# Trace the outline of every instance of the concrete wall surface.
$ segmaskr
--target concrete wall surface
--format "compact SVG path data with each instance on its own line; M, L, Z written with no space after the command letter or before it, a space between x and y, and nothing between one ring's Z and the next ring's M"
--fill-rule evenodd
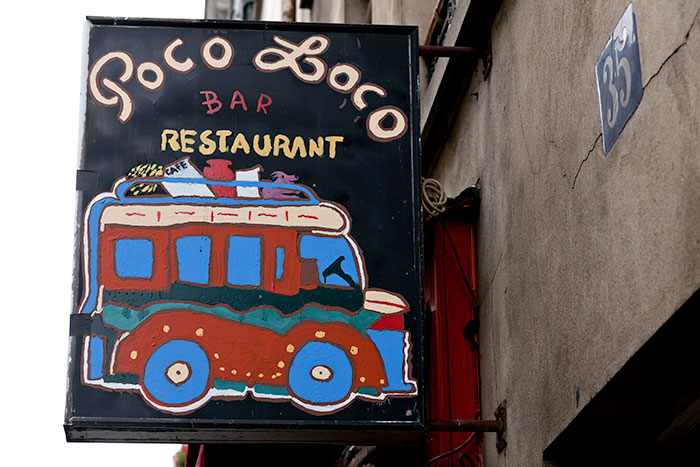
M314 1L311 11L310 19L312 22L331 23L341 23L345 22L345 0L328 0L326 1Z
M334 0L314 1L311 10L298 8L301 2L297 0L297 21L307 21L325 23L339 23L358 24L367 23L368 18L369 0Z
M425 39L425 35L432 19L432 13L435 9L436 3L431 0L371 0L371 16L373 24L418 25L420 31L419 36L422 44Z
M478 252L482 396L483 413L489 416L503 399L508 401L508 446L505 455L496 453L493 439L486 435L486 466L542 466L542 452L649 337L700 287L700 19L700 0L634 1L640 47L644 98L609 154L603 156L600 115L594 66L630 0L553 1L537 0L504 0L492 29L493 69L485 82L477 69L453 128L431 176L442 182L449 197L480 180L483 198L479 221Z

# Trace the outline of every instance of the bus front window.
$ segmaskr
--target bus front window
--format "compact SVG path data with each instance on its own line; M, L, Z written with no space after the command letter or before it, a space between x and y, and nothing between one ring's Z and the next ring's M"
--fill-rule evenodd
M356 287L359 279L354 254L346 239L342 237L327 237L312 235L304 235L301 239L299 249L301 258L314 261L317 267L314 271L318 271L316 279L320 285L339 287Z

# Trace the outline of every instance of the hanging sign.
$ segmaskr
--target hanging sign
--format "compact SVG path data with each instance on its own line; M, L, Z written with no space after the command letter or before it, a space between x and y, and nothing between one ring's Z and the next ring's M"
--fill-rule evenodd
M418 438L423 426L422 284L416 28L370 27L224 22L179 22L90 18L88 25L82 156L78 173L79 227L75 304L71 320L71 359L65 429L69 440L179 441L305 441L374 442Z

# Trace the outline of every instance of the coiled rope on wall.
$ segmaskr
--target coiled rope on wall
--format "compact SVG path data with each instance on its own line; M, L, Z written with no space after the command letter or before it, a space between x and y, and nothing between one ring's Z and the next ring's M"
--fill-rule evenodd
M431 178L422 178L422 205L428 220L432 219L445 212L446 207L447 197L439 181Z

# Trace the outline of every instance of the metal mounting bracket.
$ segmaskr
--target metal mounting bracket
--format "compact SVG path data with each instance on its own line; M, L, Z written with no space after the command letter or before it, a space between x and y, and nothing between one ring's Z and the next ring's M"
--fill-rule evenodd
M496 446L499 453L503 451L507 445L506 431L507 429L507 416L506 401L504 400L497 408L494 414L496 420L466 420L462 419L448 420L432 420L427 423L427 431L462 432L495 432L497 435L497 441Z
M501 424L501 429L497 433L497 441L496 445L498 453L500 453L506 448L507 444L507 415L506 400L504 400L497 408L496 412L494 414L496 418Z
M487 36L482 47L445 46L425 45L419 46L419 55L426 58L445 57L464 59L473 58L482 60L483 64L482 76L485 81L489 78L492 65L492 58L491 39Z
M492 66L492 43L490 33L486 37L481 57L484 67L482 73L483 80L486 81L490 74Z

